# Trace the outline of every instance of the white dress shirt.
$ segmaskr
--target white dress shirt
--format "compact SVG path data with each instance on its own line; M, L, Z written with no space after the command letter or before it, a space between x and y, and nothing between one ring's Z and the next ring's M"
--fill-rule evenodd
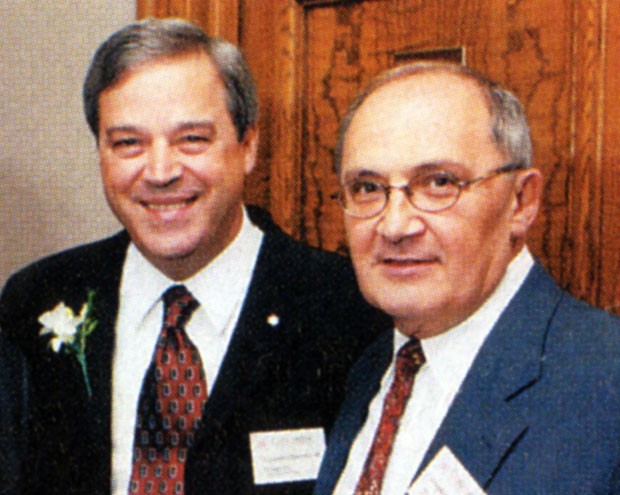
M446 332L420 341L427 361L417 373L411 395L403 413L384 477L381 493L385 495L405 494L466 375L483 343L504 310L523 283L533 264L533 258L525 247L518 256L510 263L504 276L493 293L481 307L466 320ZM345 468L334 491L334 495L350 495L354 492L380 420L384 399L394 378L394 368L397 351L410 338L394 330L394 347L392 361L381 381L380 390L370 403L368 417L352 445Z
M147 261L134 245L130 244L124 265L120 290L120 300L116 328L116 339L113 364L112 405L112 495L126 495L131 475L133 441L137 407L142 381L151 361L158 336L162 326L163 310L162 295L169 286L179 284L184 284L200 304L185 327L190 338L199 350L206 375L208 393L212 390L240 313L251 279L263 236L262 232L250 222L245 211L242 226L234 241L201 271L185 281L176 282L168 278Z

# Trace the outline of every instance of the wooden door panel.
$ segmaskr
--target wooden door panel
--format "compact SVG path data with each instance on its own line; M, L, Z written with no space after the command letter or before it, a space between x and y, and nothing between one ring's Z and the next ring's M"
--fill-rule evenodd
M547 184L549 200L532 235L533 248L546 259L559 258L559 242L566 219L566 175L555 169L566 162L569 125L570 72L563 70L569 65L571 13L566 1L554 0L546 3L550 12L561 12L565 15L554 14L553 22L531 6L538 4L535 0L520 3L520 8L506 6L504 2L483 0L465 2L456 0L425 2L412 0L395 2L370 1L308 9L305 14L304 65L305 69L302 168L302 188L304 192L301 236L308 242L330 249L341 249L343 245L341 212L328 195L338 187L332 166L337 126L348 105L362 86L376 74L414 56L415 52L437 52L450 47L463 47L467 63L513 89L525 104L532 126L538 164L549 177Z
M545 196L540 216L531 233L530 247L561 284L576 295L598 305L620 311L620 104L620 2L607 0L283 0L241 2L237 0L138 0L140 14L163 16L164 11L197 21L211 34L219 34L239 43L257 80L261 105L261 132L260 159L246 191L247 200L266 206L284 229L305 242L331 250L346 251L340 209L330 196L338 188L332 162L338 123L357 92L378 72L416 57L464 57L467 64L513 90L523 102L531 124L537 166L545 174Z
M199 25L210 35L224 38L234 43L238 43L239 11L239 0L216 1L202 0L137 0L137 18L141 19L149 17L159 18L172 17L177 17L189 20Z
M597 144L600 150L599 164L602 176L600 183L602 202L600 207L601 225L600 235L601 241L599 257L593 260L593 267L588 270L594 273L597 279L597 286L588 286L584 291L590 299L620 315L620 104L620 28L620 2L606 2L602 5L601 22L602 40L601 58L605 61L598 73L601 81L602 93L599 103L598 137Z

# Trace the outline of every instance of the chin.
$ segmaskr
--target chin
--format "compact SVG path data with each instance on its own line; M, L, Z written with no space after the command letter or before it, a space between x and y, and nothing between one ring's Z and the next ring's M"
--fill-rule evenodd
M193 255L193 252L181 251L173 252L164 254L159 256L162 260L169 262L181 261L185 260L189 258Z
M196 251L196 246L190 245L182 245L176 244L168 245L164 246L160 245L145 245L140 249L147 258L154 259L159 259L168 262L179 261L191 257Z

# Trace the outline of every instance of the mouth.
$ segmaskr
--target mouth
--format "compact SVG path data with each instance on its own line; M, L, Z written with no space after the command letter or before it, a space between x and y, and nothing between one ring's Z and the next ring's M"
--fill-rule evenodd
M438 257L432 256L417 256L413 257L401 256L382 256L377 259L377 264L381 267L385 275L398 278L405 277L419 277L435 267L440 261Z
M408 266L425 265L437 262L439 260L434 257L417 258L399 257L381 257L381 263L391 266Z
M198 198L197 194L183 199L177 198L158 198L140 199L138 200L139 204L148 210L153 211L163 211L161 212L178 210L186 207L194 203Z

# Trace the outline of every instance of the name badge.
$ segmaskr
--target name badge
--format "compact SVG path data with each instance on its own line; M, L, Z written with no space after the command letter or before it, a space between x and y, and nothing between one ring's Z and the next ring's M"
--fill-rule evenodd
M250 442L254 482L258 485L266 484L299 481L316 479L325 449L325 437L323 428L308 428L250 433Z
M421 474L414 482L407 491L407 495L486 495L484 491L448 447L444 446L437 454Z

